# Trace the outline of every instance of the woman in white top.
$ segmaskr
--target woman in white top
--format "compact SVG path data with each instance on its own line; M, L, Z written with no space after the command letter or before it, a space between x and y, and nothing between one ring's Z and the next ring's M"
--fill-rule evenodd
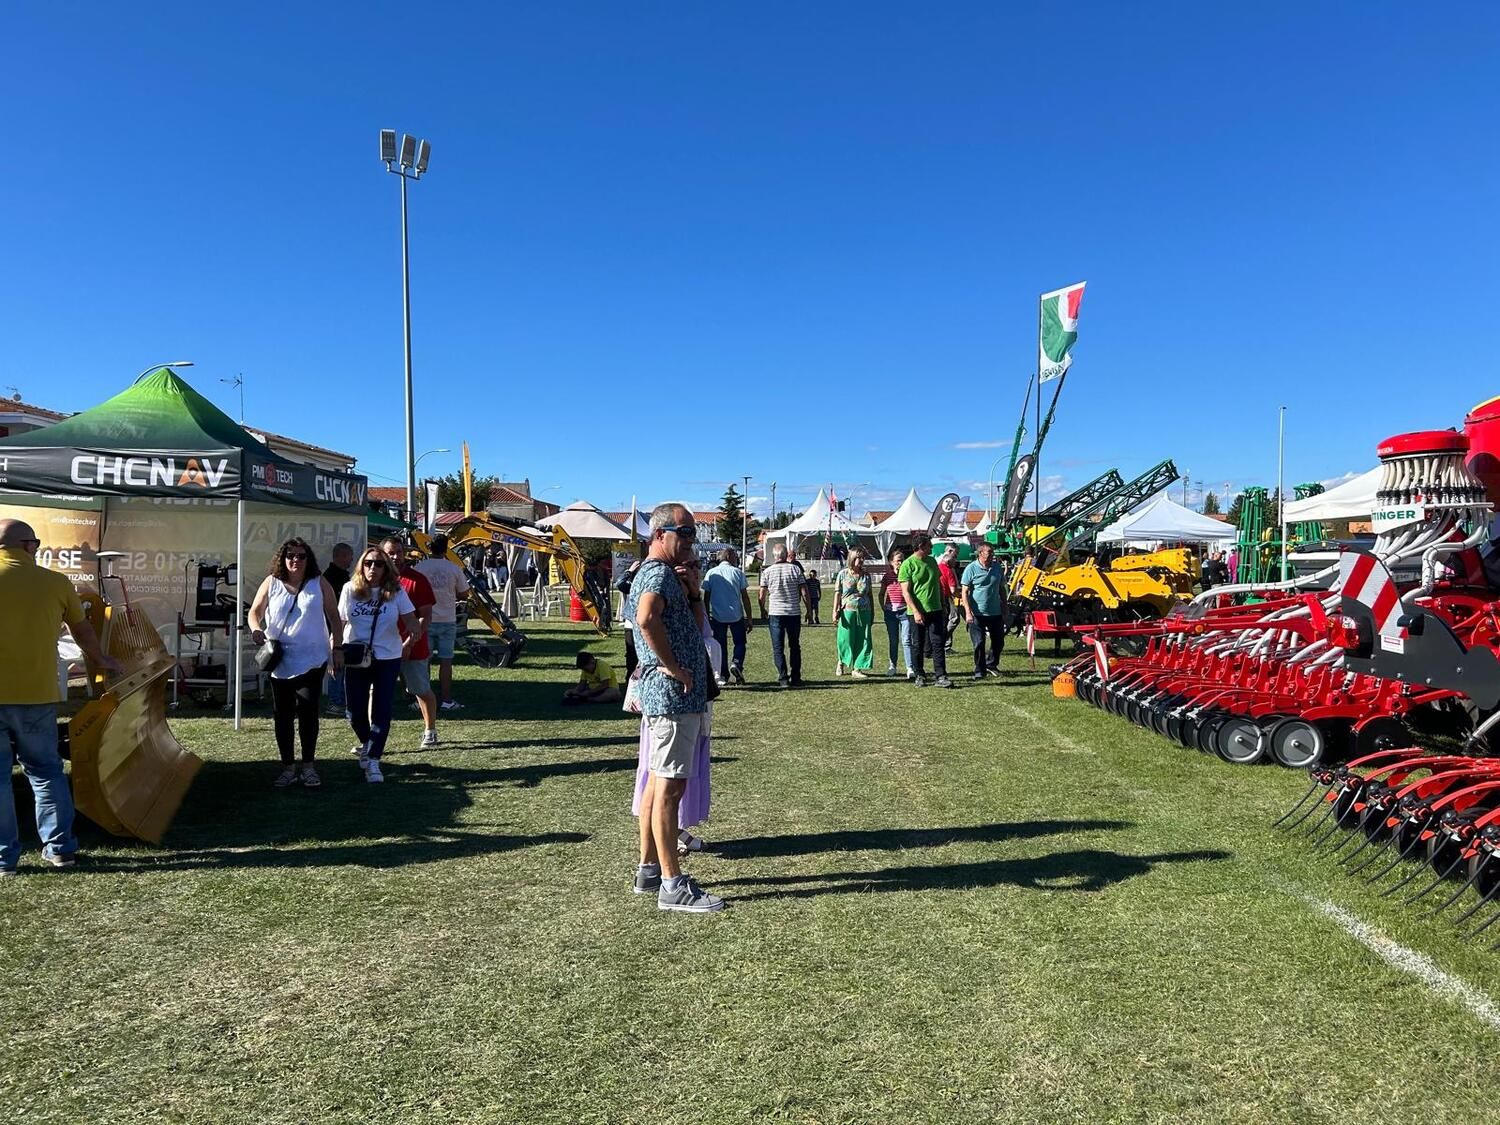
M248 617L254 643L258 646L270 639L281 643L282 656L271 672L275 735L282 766L274 784L284 788L299 779L306 788L322 784L314 765L319 723L319 704L325 670L331 658L337 675L341 653L332 642L341 629L332 588L322 576L310 546L299 537L281 543L270 562L269 572L256 593ZM300 774L294 762L294 726L302 748Z
M345 643L367 646L367 661L345 665L346 706L350 724L361 745L359 759L369 783L384 781L380 762L389 733L396 685L402 660L419 629L414 604L399 583L398 576L385 555L376 547L366 548L350 580L340 594L338 605Z

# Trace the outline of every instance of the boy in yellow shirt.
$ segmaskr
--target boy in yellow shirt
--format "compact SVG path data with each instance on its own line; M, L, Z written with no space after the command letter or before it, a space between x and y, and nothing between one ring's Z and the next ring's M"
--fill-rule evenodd
M619 702L622 697L615 671L609 664L586 652L580 652L577 657L577 665L580 670L580 682L565 692L562 701L566 705L589 703Z

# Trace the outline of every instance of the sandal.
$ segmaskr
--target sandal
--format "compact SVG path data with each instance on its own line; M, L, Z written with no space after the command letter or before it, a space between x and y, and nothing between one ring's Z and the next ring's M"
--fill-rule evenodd
M320 777L315 768L310 762L301 766L300 776L303 787L314 788L320 787L322 783Z
M285 766L273 782L274 787L282 788L292 785L297 779L297 769L293 766Z
M689 831L684 830L679 833L677 848L679 855L686 855L692 852L702 852L705 846L703 839L693 836Z

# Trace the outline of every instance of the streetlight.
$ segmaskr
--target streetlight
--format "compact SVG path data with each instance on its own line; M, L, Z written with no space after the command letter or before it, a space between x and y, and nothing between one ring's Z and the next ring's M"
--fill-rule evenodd
M1006 455L1002 454L993 461L988 474L989 482L988 491L989 507L989 517L992 524L997 522L995 487L994 482L994 472L999 463Z
M141 372L133 381L133 383L139 382L144 377L162 368L182 368L194 366L193 361L173 361L171 362L153 364Z
M380 154L388 172L400 176L405 384L406 449L408 473L407 488L407 511L414 511L416 495L416 462L414 444L413 399L407 205L407 181L419 179L427 172L431 145L426 139L419 140L403 133L398 151L395 130L380 130Z
M742 566L747 553L748 539L748 486L751 479L751 475L743 475L744 485L744 493L742 497L742 547L740 555Z
M424 458L435 453L447 453L452 451L446 447L431 449L417 457L413 463L412 470L414 474L415 468L420 462Z

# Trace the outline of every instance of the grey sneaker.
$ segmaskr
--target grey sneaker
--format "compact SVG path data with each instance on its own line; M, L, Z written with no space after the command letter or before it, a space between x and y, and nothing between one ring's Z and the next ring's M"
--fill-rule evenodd
M637 868L632 892L638 895L659 892L662 882L659 865L642 865Z
M384 779L380 761L376 759L367 759L367 764L364 771L367 782L372 783L382 783Z
M45 863L54 868L63 869L68 869L76 866L76 859L74 853L53 853L44 851L42 857Z
M420 743L420 748L426 749L438 747L439 743L437 733L435 729L425 730Z
M692 877L684 875L680 877L678 888L674 891L669 891L664 882L658 893L658 909L665 911L700 913L715 912L724 909L725 903L723 899L703 891Z
M953 689L957 687L956 683L946 676L936 678L934 685L941 688Z

